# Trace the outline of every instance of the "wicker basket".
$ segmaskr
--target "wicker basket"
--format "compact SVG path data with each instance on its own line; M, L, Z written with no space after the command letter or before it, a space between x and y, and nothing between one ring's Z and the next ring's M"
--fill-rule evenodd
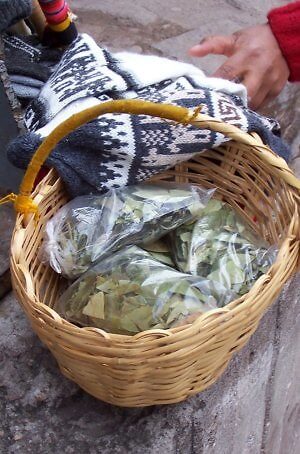
M74 381L86 391L101 400L121 406L132 407L175 403L203 390L216 381L226 367L233 353L243 347L255 330L262 316L278 295L284 284L297 269L299 258L299 182L282 159L277 157L257 136L243 133L238 129L187 109L160 105L138 101L114 101L84 111L72 117L57 128L40 147L29 168L21 187L21 194L15 199L15 207L20 213L17 218L11 246L11 271L14 290L30 321L34 330L55 356L63 374ZM193 324L168 330L152 330L129 336L110 334L94 327L80 328L64 320L51 308L59 295L62 279L49 267L43 265L38 258L38 251L42 241L44 225L67 200L63 186L53 170L37 187L28 206L28 199L35 176L41 164L55 144L70 131L99 115L109 112L145 113L222 132L232 139L226 146L200 154L196 158L152 179L182 182L188 182L206 187L218 187L218 196L240 211L260 234L269 241L281 245L276 262L267 274L260 277L249 293L223 308L211 311L199 317ZM32 214L37 204L39 215L37 222ZM255 215L257 222L251 222Z

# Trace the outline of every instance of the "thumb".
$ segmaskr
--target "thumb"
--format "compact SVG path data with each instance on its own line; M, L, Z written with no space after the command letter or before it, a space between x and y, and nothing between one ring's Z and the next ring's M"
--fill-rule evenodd
M202 57L211 54L223 55L227 56L231 56L234 50L235 40L234 36L232 35L227 36L223 35L215 35L217 36L212 36L205 38L198 44L189 49L189 53L191 56Z

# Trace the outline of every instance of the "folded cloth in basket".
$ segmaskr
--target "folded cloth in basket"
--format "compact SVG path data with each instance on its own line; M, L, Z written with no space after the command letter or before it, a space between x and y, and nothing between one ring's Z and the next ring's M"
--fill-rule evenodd
M30 15L32 7L31 0L0 0L0 33L2 32L20 20Z
M27 36L18 36L5 33L3 36L3 40L5 56L5 62L9 75L14 75L30 77L43 82L47 81L57 64L62 59L63 51L59 49L53 49L41 44L37 36L33 35Z
M101 48L87 35L81 35L65 52L58 66L42 89L39 95L26 110L25 120L29 132L13 141L8 148L8 157L17 166L26 167L35 150L45 137L60 123L72 114L90 106L114 99L138 98L161 103L169 103L194 109L201 105L201 112L234 125L246 132L257 132L270 147L287 160L289 152L287 146L282 142L278 123L249 110L246 105L246 90L244 86L220 79L206 77L201 70L192 65L153 56L139 55L125 52L113 54ZM189 126L177 125L164 120L143 115L137 116L122 114L106 114L73 132L58 145L46 162L47 166L55 168L64 181L71 196L105 191L109 189L138 183L155 174L162 172L178 163L189 159L199 152L219 146L228 140L222 134Z
M49 78L55 67L62 57L63 52L59 49L53 49L42 45L37 37L32 35L28 36L16 36L9 34L4 34L3 39L5 55L5 62L12 86L23 107L28 105L30 101L39 95L40 90Z

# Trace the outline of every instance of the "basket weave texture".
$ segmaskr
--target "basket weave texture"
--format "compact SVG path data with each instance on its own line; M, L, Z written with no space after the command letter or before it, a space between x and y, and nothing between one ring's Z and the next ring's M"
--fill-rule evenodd
M178 117L168 114L164 106L152 108L149 103L126 101L121 105L116 100L112 106L92 108L69 120L48 137L46 148L36 151L40 164L56 143L72 129L100 114L109 111L153 114L223 132L232 139L226 146L197 155L193 160L178 165L173 169L155 177L152 181L168 181L195 184L206 188L217 187L217 196L230 204L269 242L280 246L277 260L268 273L260 277L249 293L224 307L203 314L193 324L166 330L151 330L132 336L111 334L92 327L80 328L61 318L52 308L60 293L65 281L49 267L40 262L39 253L45 224L67 200L63 185L52 169L31 195L39 209L39 217L37 223L32 215L18 214L11 246L11 269L13 288L34 330L54 355L63 374L75 382L86 391L99 399L119 406L136 407L179 402L203 390L216 381L226 367L234 352L242 348L256 329L261 317L279 294L284 284L296 272L299 262L300 245L299 222L299 183L282 159L278 157L264 145L258 136L243 133L233 126L223 124L198 113L194 114L183 109Z

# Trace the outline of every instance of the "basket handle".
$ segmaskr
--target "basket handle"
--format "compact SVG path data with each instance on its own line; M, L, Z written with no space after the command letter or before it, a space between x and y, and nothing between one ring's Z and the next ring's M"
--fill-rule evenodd
M288 166L284 159L278 156L267 146L250 134L243 132L238 128L234 126L200 113L201 106L194 110L189 109L173 105L155 103L136 99L134 100L117 100L105 102L95 106L86 109L71 116L54 129L38 148L31 160L20 187L19 195L11 194L0 201L0 204L9 201L13 201L15 209L18 213L26 214L31 213L38 214L38 207L31 198L31 194L37 174L51 152L60 140L79 127L103 114L112 113L143 114L162 118L184 124L190 124L200 128L209 129L223 134L232 140L251 146L254 152L270 165L270 171L279 176L289 184L300 190L300 181L296 177Z

